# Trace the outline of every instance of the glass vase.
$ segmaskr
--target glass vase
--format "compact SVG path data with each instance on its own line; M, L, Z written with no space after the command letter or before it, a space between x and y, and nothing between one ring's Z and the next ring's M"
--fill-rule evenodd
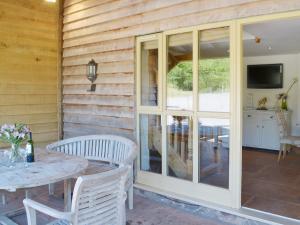
M282 99L281 104L281 108L282 110L286 110L287 111L288 110L287 101L286 99Z
M20 151L20 145L18 144L11 144L11 151L10 158L9 158L11 163L13 164L18 162L22 162L23 159L22 158Z

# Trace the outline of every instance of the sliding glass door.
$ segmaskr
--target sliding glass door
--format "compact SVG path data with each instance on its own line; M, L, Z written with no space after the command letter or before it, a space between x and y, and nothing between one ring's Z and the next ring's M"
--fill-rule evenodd
M233 173L234 163L232 159L237 148L233 141L235 134L236 124L234 114L238 112L235 90L237 85L234 64L236 53L234 45L234 23L221 23L212 25L189 28L140 37L137 37L137 137L140 148L137 182L179 196L212 202L228 206L235 207L236 195L233 191Z

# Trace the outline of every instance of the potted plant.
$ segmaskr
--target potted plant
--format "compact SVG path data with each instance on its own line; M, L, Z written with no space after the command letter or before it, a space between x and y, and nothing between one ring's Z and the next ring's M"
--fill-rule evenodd
M26 125L22 124L5 124L1 126L0 131L0 141L10 144L11 146L10 161L13 163L18 161L22 159L20 152L20 146L23 142L28 140L30 131Z

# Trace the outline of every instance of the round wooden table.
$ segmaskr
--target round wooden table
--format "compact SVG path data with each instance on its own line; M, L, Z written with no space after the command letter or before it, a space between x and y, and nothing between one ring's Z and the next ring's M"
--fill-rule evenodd
M88 166L88 161L84 158L74 156L66 155L62 153L56 152L50 152L43 149L37 149L35 152L35 162L28 164L28 168L24 166L24 163L17 163L15 167L11 168L0 164L0 190L4 190L12 192L16 191L18 189L29 189L31 188L63 181L65 181L65 207L67 210L70 209L71 203L71 179L77 176L85 170Z

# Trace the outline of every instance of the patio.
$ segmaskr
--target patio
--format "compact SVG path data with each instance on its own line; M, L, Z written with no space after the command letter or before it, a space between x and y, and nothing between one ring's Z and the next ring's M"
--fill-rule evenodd
M135 189L134 199L134 203L136 207L132 210L127 210L127 225L184 225L216 225L220 224L235 225L262 225L265 223L262 223L231 215L226 213L222 213L218 211L203 207L186 203L171 199L149 192L138 189ZM63 200L62 196L63 190L63 184L61 183L56 186L57 187L55 196L49 196L47 186L36 188L32 191L32 199L58 209L63 210ZM9 211L15 208L18 208L22 206L21 202L24 197L24 191L18 191L17 196L16 194L8 193L8 205L4 207L0 205L0 212ZM25 214L23 214L10 218L19 225L26 225L27 223ZM40 214L38 214L37 223L41 225L53 220L51 217Z

